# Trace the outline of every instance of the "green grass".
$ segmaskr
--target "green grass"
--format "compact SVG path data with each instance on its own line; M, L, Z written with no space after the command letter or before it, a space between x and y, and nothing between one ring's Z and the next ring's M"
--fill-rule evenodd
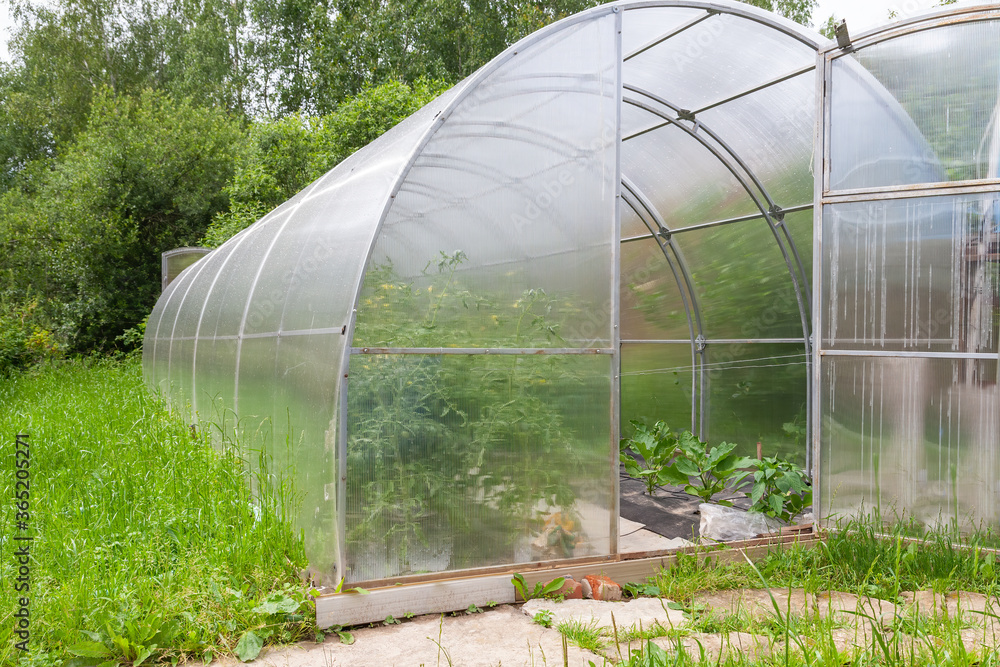
M224 436L222 450L210 446L204 426L196 431L170 413L143 385L137 359L118 360L87 359L34 368L28 373L0 380L0 439L3 455L0 476L0 665L26 657L14 648L13 617L18 595L11 584L15 568L11 536L17 534L13 503L15 434L28 433L31 457L31 586L30 665L58 664L75 657L83 664L105 660L134 662L201 658L233 652L247 631L264 640L290 640L314 634L312 607L295 575L305 563L301 540L287 519L294 509L294 495L282 475L259 474L269 463L251 443L236 443Z
M832 638L839 628L855 626L842 619L789 615L779 607L763 618L743 613L721 616L694 603L696 594L742 588L768 589L774 592L802 587L808 592L842 591L896 602L903 591L934 590L940 593L962 590L996 596L1000 587L995 559L987 549L997 541L989 531L965 536L919 532L910 521L883 521L879 516L871 515L841 524L824 543L809 549L791 545L757 562L720 563L687 555L649 581L663 596L679 602L689 613L692 621L670 634L675 637L696 632L713 633L743 632L765 637L781 647L767 658L735 653L718 662L689 649L663 649L647 644L628 653L622 647L624 667L651 667L657 665L727 665L732 666L809 665L813 666L924 665L983 667L1000 665L997 650L967 652L960 635L970 627L968 619L899 615L883 624L882 619L859 617L859 621L870 628L871 645L853 647L844 652L838 651ZM918 532L923 541L917 544L909 539Z

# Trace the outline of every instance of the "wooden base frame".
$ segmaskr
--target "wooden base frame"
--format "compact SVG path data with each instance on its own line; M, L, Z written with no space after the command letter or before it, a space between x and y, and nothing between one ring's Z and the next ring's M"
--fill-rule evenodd
M752 540L655 552L628 553L610 557L550 562L473 571L457 576L455 572L409 577L398 580L381 580L364 584L368 594L349 592L321 596L316 599L317 626L321 628L358 625L383 621L389 616L400 618L415 615L466 610L471 604L483 608L498 604L508 604L520 601L511 582L513 573L521 573L530 589L536 583L571 574L577 581L587 574L605 574L617 582L643 581L663 568L674 567L679 557L690 556L719 563L762 559L773 551L793 545L810 548L823 541L824 535L813 531L811 526L785 528L781 533Z

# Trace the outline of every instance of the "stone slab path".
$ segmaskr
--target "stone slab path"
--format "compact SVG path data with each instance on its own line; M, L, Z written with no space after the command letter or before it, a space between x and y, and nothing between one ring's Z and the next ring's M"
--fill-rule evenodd
M568 643L567 664L578 667L613 665L647 642L636 637L638 629L666 635L651 640L672 656L682 649L694 658L702 654L713 663L737 655L759 659L781 657L786 649L781 637L773 639L765 634L731 631L735 627L762 629L775 620L775 602L783 617L808 618L824 627L818 639L845 655L862 650L878 651L875 633L904 650L946 646L946 641L920 630L937 622L958 619L962 625L959 638L967 651L979 654L1000 648L1000 600L966 592L939 594L928 591L901 594L899 604L836 591L815 594L799 589L752 590L744 589L699 594L685 606L697 623L693 628L691 615L665 599L645 598L624 602L531 600L523 605L503 605L483 613L431 615L406 620L397 625L365 627L352 630L356 643L344 646L334 635L319 644L309 642L265 651L253 664L269 667L424 666L501 667L563 665L563 636L555 629L561 622L574 621L600 630L602 646L593 652ZM729 619L728 632L700 632L707 614L720 624ZM793 638L788 650L816 649L817 638ZM553 628L545 628L531 620L541 609L551 612ZM240 664L231 659L215 663L225 665ZM614 641L616 625L620 642Z

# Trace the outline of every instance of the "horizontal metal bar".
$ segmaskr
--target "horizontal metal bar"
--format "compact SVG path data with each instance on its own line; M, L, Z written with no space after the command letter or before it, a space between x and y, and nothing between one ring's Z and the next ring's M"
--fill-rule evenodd
M766 339L708 339L703 342L707 345L716 344L800 344L804 343L804 339L800 338L768 338ZM624 339L620 341L623 344L682 344L689 345L693 342L688 339Z
M651 127L645 129L623 137L622 142L628 141L656 130L675 123L672 121L663 121L665 122L658 123Z
M762 213L757 213L705 223L672 229L670 231L670 235L718 226L760 219L764 217ZM812 209L813 205L809 203L781 209L782 213L793 213ZM653 238L653 234L644 234L621 239L621 243L641 240Z
M613 349L609 348L456 348L430 347L426 348L388 347L351 347L350 353L356 355L426 355L430 356L453 355L613 355Z
M716 14L716 12L709 10L705 14L685 23L668 33L657 38L638 48L623 58L623 63L664 42L681 33Z
M957 359L1000 360L998 353L971 353L949 352L919 351L859 350L819 350L819 355L834 357L838 356L849 357L885 357L910 358Z
M1000 179L983 179L925 184L918 184L832 191L825 193L822 200L823 205L846 202L920 197L925 196L939 196L957 194L970 194L994 192L1000 190Z
M171 336L169 340L182 341L189 340L198 340L202 342L208 342L230 340L273 338L278 338L313 335L342 335L346 333L345 326L333 327L262 332L225 335L181 336ZM159 340L168 340L164 337Z
M771 86L776 85L816 69L816 64L813 63L787 74L768 81L755 87L736 94L693 111L692 114L696 116L704 112L760 91Z

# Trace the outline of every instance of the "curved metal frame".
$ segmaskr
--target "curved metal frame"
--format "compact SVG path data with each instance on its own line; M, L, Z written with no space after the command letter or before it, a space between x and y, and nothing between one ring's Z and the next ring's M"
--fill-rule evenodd
M638 101L624 98L625 90L672 110L676 117L642 101L645 109L695 138L735 175L758 208L772 232L790 272L796 292L807 350L809 346L808 296L809 288L797 250L780 217L780 210L756 176L733 150L706 126L698 122L694 131L680 122L681 110L655 94L626 86L622 78L622 63L664 42L696 24L722 14L755 22L815 50L819 48L819 37L792 22L747 5L708 1L634 0L597 7L549 26L518 42L459 85L415 141L392 178L374 225L366 237L367 249L355 287L351 310L343 330L345 344L340 363L338 406L334 406L337 433L336 458L338 485L337 510L340 535L335 550L344 554L346 455L347 379L360 299L368 267L397 195L438 128L470 98L475 96L482 84L523 49L554 38L580 24L614 15L617 29L617 174L618 200L613 243L614 285L612 291L613 380L612 437L617 438L620 362L619 306L620 290L620 207L623 202L634 209L655 239L683 296L691 339L693 371L704 367L706 355L700 309L691 277L679 247L670 235L679 231L668 229L659 213L642 191L621 174L621 103ZM706 13L626 55L622 53L621 25L623 12L659 7L701 9ZM326 191L337 176L332 172L311 185L279 215L261 223L278 226L251 283L237 335L237 349L234 382L238 388L240 347L245 334L247 314L261 273L282 229L302 202ZM804 67L699 109L695 114L723 105L767 87L809 72ZM195 273L189 271L188 284L179 283L167 298L167 304L178 298L185 301ZM196 346L207 300L217 285L210 284L195 333ZM701 418L703 432L706 394L704 377L700 384ZM177 324L180 308L170 324L161 318L156 324L158 331ZM257 226L243 233L233 249L262 228ZM611 537L614 546L617 531ZM227 265L231 256L221 262ZM611 462L616 467L616 455Z
M724 5L712 2L674 2L659 0L628 2L595 8L547 27L514 45L466 81L463 88L450 102L447 108L440 113L414 148L409 158L399 173L386 201L375 228L356 291L351 316L346 328L347 341L352 342L357 320L357 310L365 275L379 237L395 198L413 166L425 147L441 125L483 81L522 49L546 38L550 35L580 22L611 13L618 14L618 44L619 104L626 102L622 92L627 89L621 77L622 72L621 65L625 59L621 51L621 16L619 12L650 7L688 7L706 9L706 19L716 14L730 14L763 24L784 34L814 49L818 49L818 41L804 29L791 22L753 7ZM756 177L746 168L749 177L758 185L768 204L766 210L744 179L737 176L763 215L773 233L792 276L803 326L807 359L811 359L810 349L809 322L801 288L787 251L777 231L773 215L777 213L778 209ZM345 349L341 366L339 396L340 403L339 430L337 459L339 463L338 479L342 482L346 480L347 408L347 381L351 354L349 349ZM614 356L614 392L613 401L616 407L612 410L613 416L617 422L619 412L618 379L620 375L620 348L617 342L619 332L618 311L618 288L612 294L614 318L613 330L616 341ZM346 517L346 490L341 482L338 490L338 521L341 533L338 551L344 553L343 533ZM732 171L732 166L715 150L700 137L696 138ZM725 143L713 135L714 139L738 162L743 163ZM695 337L692 341L692 350L703 344L704 338ZM620 114L619 110L618 131L619 156L622 140ZM801 276L805 274L797 252L793 252ZM642 204L655 220L658 216L652 207ZM793 249L795 245L782 225L782 232ZM702 381L701 390L702 408L707 396ZM619 269L616 258L615 264L616 288L618 280ZM807 469L810 468L811 451L807 448ZM704 433L704 408L701 412L702 422L700 432ZM807 402L811 400L812 390L807 387ZM615 245L620 242L620 234L616 231ZM617 533L613 530L612 541L616 544ZM700 313L696 317L700 331ZM812 374L807 368L807 377L811 380ZM659 219L658 224L665 230L665 226ZM786 80L797 73L792 74L780 80ZM617 425L613 437L618 437ZM612 517L612 523L616 524L617 517ZM642 193L631 192L639 198ZM690 294L695 295L688 282ZM619 204L625 198L619 195ZM806 414L812 414L810 405ZM756 91L747 91L743 94L749 94ZM675 244L671 243L671 248L676 249ZM674 31L675 36L682 31ZM771 85L781 82L776 80ZM692 358L697 364L697 357ZM619 157L619 174L621 166ZM731 99L739 99L741 95Z

